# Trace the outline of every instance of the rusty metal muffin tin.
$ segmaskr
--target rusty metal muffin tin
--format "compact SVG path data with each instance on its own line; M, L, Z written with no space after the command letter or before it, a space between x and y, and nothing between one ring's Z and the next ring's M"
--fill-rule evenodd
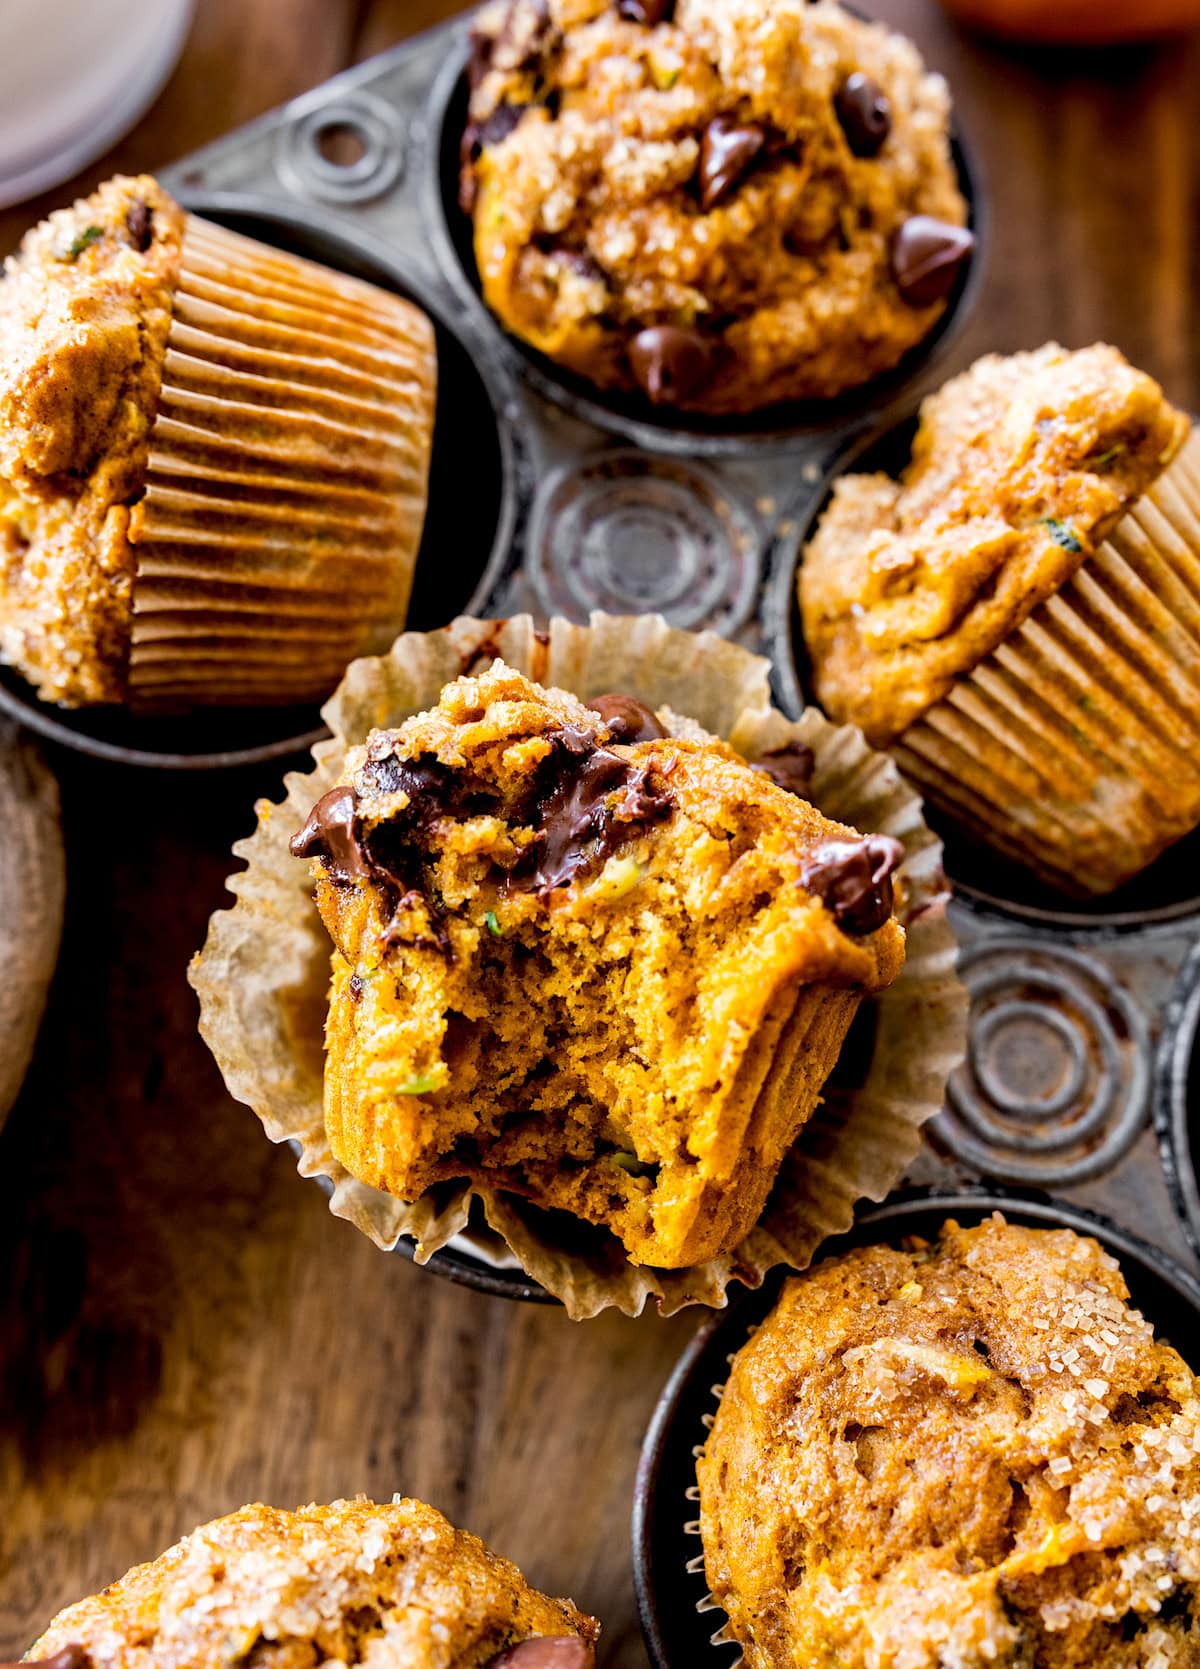
M943 322L898 371L830 404L773 412L739 425L686 424L628 400L606 401L505 335L482 304L455 190L469 20L455 21L361 65L161 173L162 182L196 213L402 291L435 317L442 371L428 528L417 570L411 625L433 628L460 611L486 615L661 611L676 625L715 628L771 655L780 705L795 713L804 698L793 600L798 554L834 476L855 462L901 462L910 435L897 416L911 411L972 302L986 250L986 218L976 167L957 137L954 151L980 246ZM1200 1012L1200 967L1186 963L1200 917L1200 842L1188 841L1120 897L1089 907L1067 906L1000 860L945 831L964 978L975 996L968 1060L956 1075L913 1179L948 1186L978 1177L1047 1188L1123 1221L1175 1256L1200 1246L1200 1204L1186 1114ZM321 730L316 710L142 720L119 714L63 713L36 703L19 678L0 676L0 705L49 737L121 762L199 768L259 761L303 750ZM492 1269L457 1251L430 1264L455 1278L525 1299L535 1294L521 1272ZM348 166L330 156L358 151Z
M636 1484L632 1524L635 1583L643 1632L654 1669L738 1669L742 1650L725 1632L726 1616L709 1594L703 1567L696 1460L711 1427L732 1359L773 1306L785 1273L780 1271L754 1293L744 1294L701 1328L682 1357L660 1399L643 1445ZM970 1226L999 1208L1013 1222L1044 1229L1066 1228L1095 1237L1121 1264L1134 1302L1162 1335L1196 1361L1194 1343L1200 1319L1200 1281L1146 1242L1096 1215L1033 1194L966 1187L948 1192L921 1191L897 1197L865 1215L852 1233L823 1247L820 1259L865 1243L897 1243L911 1234L930 1239L949 1216Z

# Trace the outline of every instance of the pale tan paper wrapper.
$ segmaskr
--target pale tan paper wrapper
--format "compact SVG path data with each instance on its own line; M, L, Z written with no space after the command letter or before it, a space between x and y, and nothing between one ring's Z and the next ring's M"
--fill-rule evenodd
M404 624L426 507L436 396L436 355L432 324L417 307L387 292L188 216L143 502L135 510L130 532L137 560L128 682L132 706L289 703L325 698L354 656L386 650Z
M1139 873L1174 842L1200 824L1200 432L1194 432L1174 461L1065 586L896 741L893 751L903 771L985 840L1070 895L1104 895Z
M767 662L714 635L673 630L659 617L618 618L595 614L588 629L556 619L541 637L528 616L504 622L458 619L441 632L402 635L386 658L356 661L324 711L334 738L314 748L315 770L288 778L284 804L260 803L258 830L234 849L248 867L229 881L238 903L212 917L207 942L190 972L201 1006L201 1030L234 1096L252 1106L272 1140L298 1143L301 1174L331 1179L331 1208L387 1250L408 1234L422 1262L466 1228L473 1196L523 1268L580 1320L611 1306L636 1315L652 1296L666 1315L692 1303L722 1306L731 1278L755 1285L779 1262L804 1268L823 1239L848 1227L857 1201L883 1199L918 1151L921 1127L942 1105L944 1083L964 1054L967 998L956 974L956 944L945 917L947 895L939 843L924 824L919 800L888 758L869 749L857 729L833 726L812 708L795 724L770 706ZM291 857L287 844L318 796L335 782L348 745L435 704L445 683L469 670L483 670L497 655L533 679L586 697L617 689L691 717L752 760L793 740L805 741L817 755L813 798L830 817L900 838L908 854L901 871L908 938L906 967L893 986L871 1003L874 1023L854 1027L821 1106L800 1135L759 1225L732 1255L689 1269L666 1271L630 1265L616 1237L587 1227L568 1244L547 1238L548 1218L510 1197L462 1186L441 1188L410 1204L358 1183L335 1161L326 1142L322 1103L323 1041L331 947L315 907L309 866Z

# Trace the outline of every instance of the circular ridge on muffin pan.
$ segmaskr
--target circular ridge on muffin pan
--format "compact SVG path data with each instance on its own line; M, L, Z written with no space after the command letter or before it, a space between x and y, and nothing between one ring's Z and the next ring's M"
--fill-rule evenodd
M1143 1129L1150 1113L1153 1049L1149 1014L1101 958L1062 944L1028 938L987 936L960 950L959 972L972 998L972 1017L966 1058L946 1084L945 1105L928 1126L932 1138L973 1171L1009 1184L1063 1188L1095 1178L1119 1163Z
M1167 1007L1162 1040L1159 1048L1155 1116L1162 1160L1171 1196L1188 1241L1200 1258L1200 1041L1200 943L1194 947L1179 976Z
M842 434L866 422L875 422L902 402L913 386L941 358L968 317L978 296L987 252L988 222L985 190L978 161L968 149L954 117L950 127L952 155L976 245L945 310L926 337L890 371L829 400L786 404L738 417L714 417L656 409L644 398L599 389L504 330L484 301L473 251L472 222L458 205L459 145L467 121L466 30L455 50L450 51L430 94L425 202L434 247L447 278L477 321L485 322L506 351L508 362L539 394L595 428L615 432L647 449L695 456L742 455Z
M699 1509L695 1462L711 1425L732 1357L771 1310L788 1271L773 1272L759 1290L744 1294L702 1326L681 1357L656 1406L640 1452L631 1527L636 1597L645 1641L654 1669L732 1669L743 1660L737 1642L712 1638L724 1632L724 1611L709 1597L698 1526ZM904 1192L864 1214L850 1233L825 1243L815 1263L857 1246L896 1241L912 1233L929 1238L949 1216L970 1226L999 1209L1013 1223L1039 1228L1067 1228L1094 1238L1120 1262L1134 1304L1149 1318L1157 1333L1183 1349L1200 1325L1200 1281L1157 1249L1105 1218L1036 1193L966 1185L955 1190L921 1189Z
M1048 884L960 828L950 816L925 799L925 817L943 843L945 867L959 901L983 913L1014 918L1033 926L1110 934L1142 930L1200 913L1200 829L1166 850L1146 871L1111 894L1085 900L1064 897ZM805 547L814 533L838 479L849 472L898 474L908 462L919 419L915 414L850 440L815 487L809 488L784 519L769 560L769 574L761 609L765 648L772 661L772 682L778 704L791 715L815 703L797 596L797 581Z
M183 207L233 230L403 295L430 316L437 339L438 395L427 513L405 629L431 629L460 613L483 613L514 551L523 481L529 469L518 427L504 418L512 397L508 385L463 320L454 320L377 240L358 234L352 240L328 228L318 214L235 193L182 194ZM326 734L318 705L250 708L204 708L180 714L135 714L120 706L66 709L43 703L15 669L0 666L0 709L52 742L119 764L177 770L223 769L283 758L306 750ZM467 561L471 564L460 580L455 564ZM474 478L465 492L463 476L468 469Z
M724 481L683 461L628 448L591 454L558 470L538 497L527 540L527 572L539 604L547 615L562 615L585 625L593 609L619 614L661 613L673 627L696 630L705 627L727 637L747 622L753 611L761 584L761 539L754 515Z

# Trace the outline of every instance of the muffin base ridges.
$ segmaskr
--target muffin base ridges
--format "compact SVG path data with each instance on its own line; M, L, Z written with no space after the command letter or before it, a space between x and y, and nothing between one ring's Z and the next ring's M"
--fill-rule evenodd
M1129 880L1200 822L1200 432L1193 433L1175 460L1066 585L900 737L893 751L902 771L979 836L1072 896L1103 895Z
M327 695L352 657L385 649L403 625L424 520L436 392L433 328L420 310L398 297L189 216L156 419L151 433L145 497L135 510L130 533L137 563L127 687L132 706L307 701Z

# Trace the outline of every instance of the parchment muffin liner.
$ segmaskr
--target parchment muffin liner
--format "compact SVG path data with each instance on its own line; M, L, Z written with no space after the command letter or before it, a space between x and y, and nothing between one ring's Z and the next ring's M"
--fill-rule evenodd
M353 662L324 712L333 736L313 749L315 769L287 777L284 803L259 803L257 831L233 849L247 867L229 880L237 903L215 915L190 977L201 1002L200 1028L233 1095L254 1108L271 1140L297 1144L301 1174L330 1179L330 1208L387 1250L409 1235L421 1263L467 1228L473 1199L524 1270L580 1320L611 1306L636 1316L652 1296L665 1315L691 1304L723 1305L731 1279L756 1287L775 1264L805 1267L824 1238L848 1228L857 1201L883 1199L918 1151L922 1126L942 1105L944 1082L964 1055L967 997L955 971L956 945L944 913L948 897L939 843L923 822L919 799L888 758L869 749L856 728L833 726L812 708L793 724L770 704L767 662L712 634L672 630L659 616L594 616L587 628L556 619L543 634L528 615L501 622L460 618L439 632L403 634L385 657ZM863 1004L822 1102L794 1145L757 1228L729 1255L696 1267L669 1271L631 1265L613 1234L481 1187L443 1184L413 1202L403 1202L356 1181L332 1157L323 1125L322 1039L330 974L330 943L314 904L310 867L289 855L288 841L317 798L337 780L347 747L436 703L444 684L468 671L485 669L497 655L535 680L588 697L616 689L687 715L752 760L797 739L815 751L814 799L827 814L867 831L888 832L903 841L902 916L908 930L907 964L891 989Z
M899 738L892 750L903 771L979 836L1070 895L1105 894L1130 879L1200 822L1200 432L1194 431L1178 455L1066 585Z
M144 493L129 530L136 560L128 683L131 705L294 702L324 698L354 656L386 650L404 623L426 508L437 380L433 325L419 309L396 295L188 216Z

